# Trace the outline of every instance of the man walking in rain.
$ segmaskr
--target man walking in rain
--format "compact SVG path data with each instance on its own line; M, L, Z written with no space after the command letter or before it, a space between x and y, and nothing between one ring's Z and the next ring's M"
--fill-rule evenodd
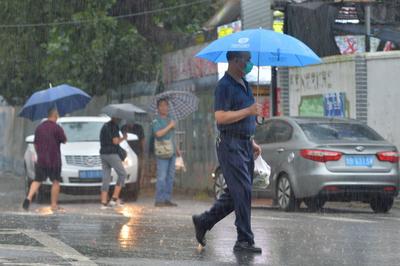
M214 204L211 209L199 215L193 215L196 238L201 245L205 247L205 235L215 224L234 211L236 216L235 224L237 229L237 241L233 248L235 252L262 253L261 248L255 246L254 237L251 227L251 196L254 166L254 160L261 152L261 148L255 142L253 138L256 125L256 116L261 114L261 106L255 102L252 91L244 77L250 72L253 66L250 60L250 52L231 52L227 52L228 69L224 76L218 83L215 93L215 117L219 133L216 144L218 159L227 184L227 188L224 193Z
M30 187L29 192L23 203L23 209L28 210L33 197L36 194L42 184L48 177L52 183L51 194L51 208L52 212L63 211L58 205L58 201L60 189L61 175L61 159L60 144L63 143L65 144L67 140L63 129L56 123L59 116L57 109L53 108L48 111L48 119L41 123L37 128L35 132L34 144L37 155L37 161L35 167L35 178Z
M113 117L110 121L104 124L101 130L100 135L100 146L101 144L100 155L102 164L103 172L103 181L101 189L101 209L106 209L109 207L111 207L123 205L123 201L119 197L126 178L127 174L123 166L121 158L118 154L120 149L123 149L118 145L122 142L127 139L127 135L125 132L122 138L120 135L119 124L121 119ZM110 184L112 179L111 172L112 167L117 172L118 177L111 200L108 202L108 193Z

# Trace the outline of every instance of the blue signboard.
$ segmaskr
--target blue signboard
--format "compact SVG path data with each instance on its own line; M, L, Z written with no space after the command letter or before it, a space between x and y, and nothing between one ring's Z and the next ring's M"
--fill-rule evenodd
M328 93L324 95L324 115L328 117L345 117L346 111L346 100L345 93L341 92L339 93Z

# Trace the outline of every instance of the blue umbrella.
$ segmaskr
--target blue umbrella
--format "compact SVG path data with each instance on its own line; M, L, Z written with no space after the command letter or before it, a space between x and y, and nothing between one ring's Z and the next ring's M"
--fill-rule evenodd
M84 108L90 100L92 98L87 94L79 89L66 84L63 84L58 86L36 92L31 96L23 107L19 114L19 116L27 118L33 121L38 120L44 118L48 116L48 112L50 108L56 107L61 117L68 113Z
M251 53L251 60L254 65L259 66L283 66L287 67L292 66L302 66L320 63L321 60L309 47L299 40L291 36L269 30L261 29L250 29L248 30L240 31L214 41L198 53L196 56L216 63L219 62L227 62L226 55L226 51L247 51Z

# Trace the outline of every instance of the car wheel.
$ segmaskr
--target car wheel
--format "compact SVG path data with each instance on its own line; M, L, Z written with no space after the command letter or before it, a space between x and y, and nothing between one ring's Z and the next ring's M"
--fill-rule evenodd
M140 191L140 185L142 177L141 175L142 171L141 170L141 166L139 166L137 174L137 179L135 183L126 184L124 189L121 191L122 197L125 201L137 201Z
M138 198L140 190L140 179L138 179L137 182L129 184L126 184L125 187L122 192L122 197L127 201L136 201Z
M394 202L394 198L392 197L378 196L371 199L370 204L371 209L376 213L387 213L392 207Z
M113 195L114 191L114 186L110 186L108 192L108 198L111 199Z
M215 199L219 199L224 192L227 187L227 185L222 172L221 168L218 168L215 172L214 189L214 193Z
M304 202L307 207L310 211L318 211L322 209L326 202L326 200L319 197L314 197L312 198L308 198L304 199Z
M295 198L295 196L288 176L285 174L280 177L278 181L277 194L277 198L279 206L281 209L288 212L296 210L299 206L301 202Z

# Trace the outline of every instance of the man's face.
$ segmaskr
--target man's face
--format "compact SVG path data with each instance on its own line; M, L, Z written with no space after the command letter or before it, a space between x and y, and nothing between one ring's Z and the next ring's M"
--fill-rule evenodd
M241 55L242 56L235 59L235 63L238 69L242 74L244 76L246 75L244 71L246 66L248 62L250 62L251 57L249 52L242 52Z
M113 117L112 119L115 124L119 125L121 123L121 119Z
M159 103L158 110L159 114L162 115L168 115L169 109L169 105L167 101L162 101Z

